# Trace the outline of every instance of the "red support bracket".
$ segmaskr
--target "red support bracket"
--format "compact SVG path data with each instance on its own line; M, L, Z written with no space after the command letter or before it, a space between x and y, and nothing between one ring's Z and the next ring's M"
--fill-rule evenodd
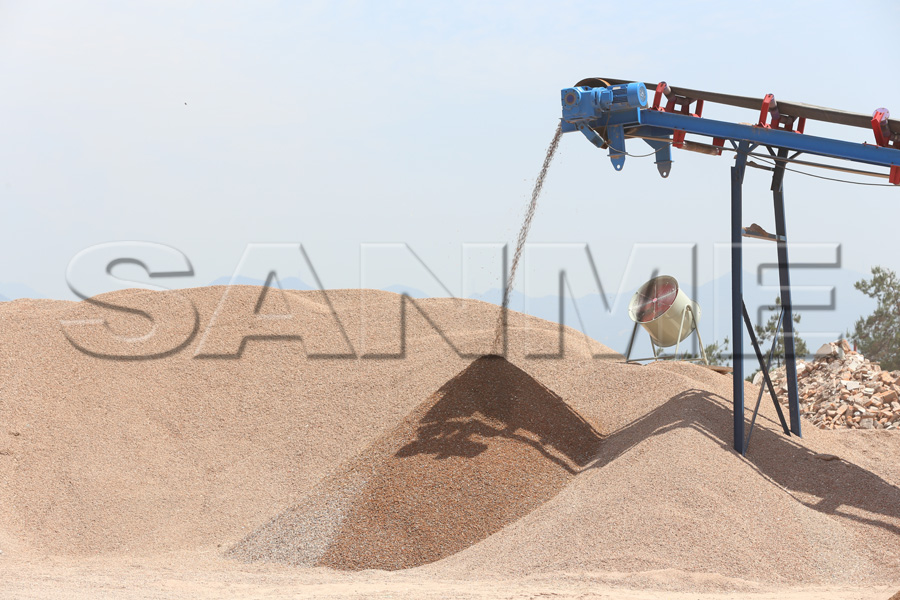
M698 117L702 116L703 104L703 100L696 100L696 110L695 114L691 112L690 106L695 100L687 97L674 94L672 90L665 81L658 83L656 88L653 103L650 109L665 112L677 112L681 114L694 116ZM660 106L664 96L667 100L665 107Z
M653 103L651 109L662 112L677 113L701 118L704 104L703 100L696 100L675 94L666 82L662 81L656 87ZM683 149L686 132L683 130L673 130L672 146ZM691 112L691 105L696 101L695 112ZM661 106L664 96L667 99L666 106ZM724 139L721 144L724 145Z
M664 112L676 113L675 112L685 115L688 115L696 117L701 117L703 108L703 100L696 100L696 113L691 113L690 106L695 100L682 96L674 95L670 95Z
M659 111L660 110L666 110L660 108L660 104L663 97L668 95L671 93L671 89L665 81L661 81L657 86L655 92L653 103L651 109Z
M769 118L769 113L775 108L771 105L775 104L774 95L772 94L767 94L763 99L761 112L757 126L761 127L768 128L767 122Z
M759 121L757 126L765 128L778 129L800 133L804 132L806 122L806 118L800 118L797 122L797 130L794 129L794 125L795 117L782 114L779 110L773 94L767 94L763 99Z
M881 147L889 147L900 148L900 134L895 134L891 132L889 125L890 112L885 108L879 108L873 113L873 117L871 122L877 145ZM889 175L889 183L896 185L900 185L900 165L891 165Z
M885 108L879 108L873 113L873 117L871 122L875 137L876 142L878 146L887 147L896 147L900 148L900 135L896 135L892 133L889 127L890 112Z

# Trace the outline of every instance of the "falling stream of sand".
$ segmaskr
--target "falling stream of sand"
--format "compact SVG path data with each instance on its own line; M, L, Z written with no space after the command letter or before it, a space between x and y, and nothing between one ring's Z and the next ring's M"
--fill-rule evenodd
M491 354L500 354L504 352L503 341L506 328L509 301L522 251L536 210L538 200L550 165L557 150L562 133L561 123L557 128L548 148L540 171L534 185L531 197L524 220L518 235L517 243L503 296L501 309L495 329L495 334Z

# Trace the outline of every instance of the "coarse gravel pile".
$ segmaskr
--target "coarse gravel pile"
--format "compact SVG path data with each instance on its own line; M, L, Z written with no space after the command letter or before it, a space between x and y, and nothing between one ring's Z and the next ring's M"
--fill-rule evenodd
M488 357L498 308L483 302L442 299L406 301L396 294L367 290L267 293L249 285L160 292L129 290L101 296L100 301L129 309L113 313L94 302L18 301L0 304L0 544L4 560L60 555L83 557L225 554L244 560L355 569L413 567L407 572L439 580L615 573L693 573L690 590L715 589L735 581L795 585L900 584L900 439L897 431L806 428L802 439L782 435L771 403L764 403L745 458L731 451L731 378L685 362L630 365L601 344L565 327L511 311L507 358ZM124 340L133 355L114 359ZM760 390L747 382L748 398Z
M326 482L313 496L261 528L228 554L246 560L277 560L305 566L326 566L342 569L405 569L436 561L466 548L510 524L553 497L599 452L599 432L552 391L500 356L486 356L475 361L439 389L398 426L355 459L342 473Z

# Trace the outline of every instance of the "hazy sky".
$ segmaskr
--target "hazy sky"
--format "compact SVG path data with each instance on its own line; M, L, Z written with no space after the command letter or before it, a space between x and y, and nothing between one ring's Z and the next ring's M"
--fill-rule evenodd
M900 5L892 1L744 3L704 2L591 2L0 2L0 191L2 199L0 282L23 284L48 297L72 298L64 277L71 258L94 244L133 240L166 244L187 255L196 275L160 283L173 286L204 285L235 271L249 243L302 243L326 288L359 286L362 243L407 243L455 295L462 292L462 244L512 242L559 113L559 90L587 76L632 78L744 95L762 95L868 113L884 105L900 116L900 82L893 72L900 45L888 26L900 17ZM714 243L728 241L730 156L708 157L674 150L675 166L668 180L660 179L651 159L628 159L623 173L614 172L606 156L577 134L564 137L531 233L534 243L588 244L601 272L616 288L634 243L698 243L701 283L714 278ZM900 270L900 188L854 186L787 174L788 230L793 242L843 244L843 267L863 273L874 263ZM386 263L397 268L372 277L372 285L407 284L442 295L401 246ZM767 172L749 171L746 182L746 221L773 228ZM872 132L809 123L807 133L872 142ZM754 123L758 114L707 106L706 116ZM630 141L630 152L648 152L643 142ZM125 266L118 272L141 277L139 269ZM97 292L110 282L98 271ZM299 252L295 275L304 277Z

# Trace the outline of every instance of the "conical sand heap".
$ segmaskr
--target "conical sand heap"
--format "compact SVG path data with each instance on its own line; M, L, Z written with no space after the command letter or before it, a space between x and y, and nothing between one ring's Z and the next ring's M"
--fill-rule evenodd
M557 395L501 357L488 356L477 360L443 386L391 432L370 447L300 505L284 513L239 544L230 554L245 559L269 558L307 566L327 566L343 569L404 569L439 560L481 541L550 499L574 477L599 450L600 434Z

